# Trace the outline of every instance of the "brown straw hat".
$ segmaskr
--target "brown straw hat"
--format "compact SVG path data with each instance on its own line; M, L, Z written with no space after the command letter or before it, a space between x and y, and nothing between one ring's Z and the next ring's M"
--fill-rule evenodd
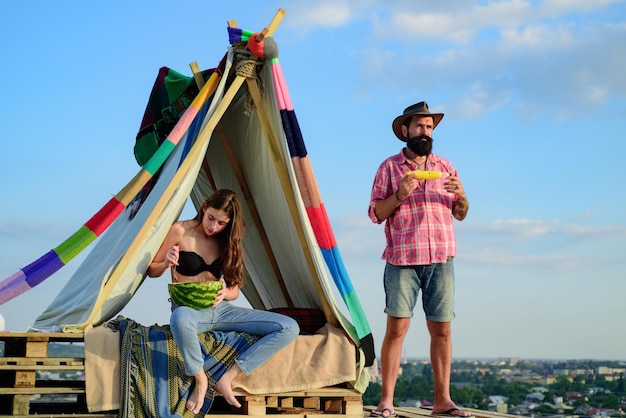
M397 138L406 143L406 138L402 134L401 127L407 119L413 116L431 116L433 119L433 129L437 126L442 119L444 115L443 113L430 113L427 102L422 101L408 107L404 110L403 114L395 118L392 123L392 129Z

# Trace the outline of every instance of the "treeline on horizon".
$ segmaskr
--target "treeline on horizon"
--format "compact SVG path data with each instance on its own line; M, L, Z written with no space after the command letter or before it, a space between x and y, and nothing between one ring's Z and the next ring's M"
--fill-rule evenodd
M553 402L554 397L565 397L567 392L577 392L584 395L571 404L575 408L583 404L599 408L618 409L626 404L625 384L623 375L618 379L609 382L604 376L592 374L575 376L571 379L565 375L556 376L554 384L540 385L535 382L526 382L515 380L510 381L498 375L499 369L510 369L520 372L529 370L532 374L549 375L553 370L574 369L584 369L593 370L601 366L616 368L626 368L623 361L584 360L544 360L542 361L517 361L513 364L505 361L484 363L475 361L454 361L452 367L450 392L454 401L464 407L487 410L490 396L504 396L509 407L523 403L527 395L533 392L538 385L546 389L544 402ZM398 378L395 392L394 405L411 400L433 402L433 375L430 363L402 363L402 373ZM377 405L381 394L381 385L376 382L371 382L363 396L363 405ZM593 388L604 389L587 396L587 390ZM541 412L546 407L540 407L536 412Z

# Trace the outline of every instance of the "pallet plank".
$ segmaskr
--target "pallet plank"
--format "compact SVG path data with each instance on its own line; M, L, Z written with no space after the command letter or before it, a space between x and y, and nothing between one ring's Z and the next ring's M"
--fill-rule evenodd
M2 331L0 334L0 341L6 341L20 339L28 339L34 341L66 342L81 341L84 339L84 333L57 333L35 332L18 332Z
M84 358L72 358L50 357L0 357L0 370L52 370L56 369L71 370L84 370Z
M119 418L119 414L105 413L76 413L68 414L56 413L50 414L46 413L45 416L47 418L66 418L71 416L73 418ZM0 418L32 418L37 416L41 417L42 415L17 414L9 415L1 415L0 413ZM232 418L232 415L228 417Z
M79 387L28 387L26 388L0 388L0 395L21 395L28 394L26 395L47 394L84 394L86 389Z

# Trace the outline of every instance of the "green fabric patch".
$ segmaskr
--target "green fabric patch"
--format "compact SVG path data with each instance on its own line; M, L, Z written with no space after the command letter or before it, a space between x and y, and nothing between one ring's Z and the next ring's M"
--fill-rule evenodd
M66 265L71 260L97 238L96 234L87 227L84 224L80 229L58 246L54 248L54 250L62 262Z
M143 169L153 175L155 174L169 156L175 147L176 146L172 142L165 140L161 145L148 161L144 164Z
M158 138L156 132L150 132L137 139L134 149L134 153L137 161L140 166L144 166L159 148Z
M213 304L218 291L222 289L222 283L219 281L212 281L208 282L193 282L172 284L172 283L168 284L168 288L169 294L173 302L180 306L187 306L197 310L205 309L211 307Z
M134 153L138 164L142 166L147 163L158 148L166 139L185 111L189 106L198 92L198 88L194 82L194 78L182 74L166 67L162 67L153 86L141 124L140 129L136 137L136 144L134 148Z
M167 92L170 104L179 98L185 91L194 78L192 77L186 76L174 70L169 69L168 73L164 80L165 87Z

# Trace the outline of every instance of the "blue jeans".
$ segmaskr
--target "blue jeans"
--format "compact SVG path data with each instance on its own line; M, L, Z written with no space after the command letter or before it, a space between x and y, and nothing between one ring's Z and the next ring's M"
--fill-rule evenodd
M203 369L204 360L200 343L197 334L209 331L220 331L227 332L232 331L246 333L261 337L236 359L236 363L247 376L264 363L272 356L293 341L299 333L299 327L296 321L288 316L271 312L234 306L227 301L223 301L215 308L210 308L199 310L184 306L179 306L172 302L172 312L170 320L170 327L173 337L182 356L187 375L194 375Z
M384 272L384 286L386 297L386 307L384 312L391 316L401 318L411 318L420 293L422 291L422 306L427 320L438 322L450 322L454 317L454 292L455 286L453 257L448 257L448 262L427 265L407 266L398 266L387 263Z

